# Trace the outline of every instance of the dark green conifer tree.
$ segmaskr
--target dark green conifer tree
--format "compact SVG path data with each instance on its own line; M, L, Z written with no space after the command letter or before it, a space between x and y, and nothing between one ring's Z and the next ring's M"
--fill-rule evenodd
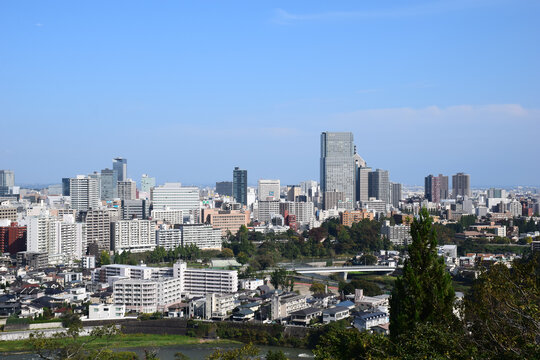
M392 338L397 339L397 337L415 329L417 323L443 324L452 323L453 309L455 295L450 276L446 271L443 258L437 256L437 242L436 235L432 227L432 219L424 207L417 218L412 222L411 229L412 242L408 249L409 258L404 262L403 275L396 280L390 300L390 331Z

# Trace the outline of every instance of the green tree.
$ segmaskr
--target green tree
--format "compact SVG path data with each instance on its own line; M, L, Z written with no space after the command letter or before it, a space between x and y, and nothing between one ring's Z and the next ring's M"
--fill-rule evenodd
M396 281L390 300L390 334L395 339L400 335L414 330L417 323L446 323L453 319L453 308L455 296L450 276L446 271L443 259L437 256L437 244L436 235L432 228L432 219L424 207L420 213L418 219L414 219L410 229L412 242L408 249L409 258L405 262L402 275Z
M63 327L68 328L82 328L82 322L79 316L78 315L71 312L67 312L61 317L62 325Z
M234 256L234 251L233 253L232 249L227 248L223 248L223 250L221 252L220 257L227 258L233 258Z
M111 264L111 260L110 256L108 252L104 250L102 250L100 254L100 257L99 261L101 266L106 265L107 265Z
M378 260L376 256L369 254L364 254L358 259L358 263L362 265L376 265Z
M113 325L94 328L88 336L81 337L80 334L82 327L78 326L72 326L67 331L56 333L51 337L47 337L42 333L36 333L30 334L28 341L32 349L32 353L36 354L40 358L46 360L64 360L68 359L85 360L97 359L98 360L135 359L137 358L135 354L126 352L118 354L114 353L106 346L101 346L94 351L91 347L93 342L100 339L106 339L119 334L119 330Z
M374 335L367 332L360 332L356 329L342 329L335 327L331 327L329 331L320 336L313 352L317 360L341 360L345 359L349 360L372 359L392 359L391 352L391 343L386 337L379 335Z
M281 350L277 350L273 352L272 350L269 350L266 355L265 360L288 360L288 359L285 354Z
M259 349L250 343L243 346L241 348L229 350L223 350L219 349L215 351L209 356L208 355L207 360L248 360L259 354Z
M316 282L315 282L310 286L309 290L314 294L318 294L325 293L326 288L324 284Z
M540 359L540 254L534 254L522 260L515 260L510 268L503 264L496 264L482 274L465 297L464 306L465 321L471 333L471 340L481 353L490 358L511 359Z
M270 282L272 285L276 290L281 286L285 286L287 277L287 272L284 268L280 268L274 270L271 275Z
M181 352L176 352L174 356L175 360L189 360L190 358L186 355Z

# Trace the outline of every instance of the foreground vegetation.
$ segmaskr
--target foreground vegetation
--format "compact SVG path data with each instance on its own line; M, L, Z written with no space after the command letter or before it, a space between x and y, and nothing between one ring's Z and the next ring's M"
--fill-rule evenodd
M143 334L117 334L106 337L102 337L89 342L85 349L93 350L108 347L113 349L126 348L140 348L195 344L200 343L200 339L188 336L178 335L165 335ZM11 352L33 352L34 348L32 342L28 340L15 340L13 341L4 341L0 342L0 353ZM79 344L85 343L89 340L91 340L91 336L80 336L73 340L74 343ZM58 347L62 343L66 343L67 339L54 339L50 342L58 342ZM216 343L229 343L234 342L231 340L210 340Z

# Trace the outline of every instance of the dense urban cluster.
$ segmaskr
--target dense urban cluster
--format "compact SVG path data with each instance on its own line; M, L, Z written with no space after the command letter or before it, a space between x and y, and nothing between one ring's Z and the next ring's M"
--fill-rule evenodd
M114 157L112 167L88 174L62 178L60 183L37 189L16 186L14 172L0 169L0 284L0 310L5 332L0 334L2 340L17 339L17 330L62 327L61 321L76 313L89 327L93 321L159 318L194 319L224 322L277 324L315 329L330 323L345 323L361 332L389 335L401 320L391 323L391 294L396 274L401 276L414 255L406 250L414 241L414 227L421 213L429 214L435 234L433 251L442 264L444 275L460 291L448 293L450 311L455 311L469 288L497 263L511 268L515 262L540 250L540 190L532 187L472 189L470 175L460 172L451 177L443 175L424 177L424 187L406 186L389 180L389 171L371 168L356 151L352 133L323 132L321 136L320 182L311 180L284 186L278 179L258 179L256 187L249 186L247 169L233 168L231 181L220 181L213 187L184 186L180 183L158 184L155 178L143 174L138 184L128 177L128 159Z

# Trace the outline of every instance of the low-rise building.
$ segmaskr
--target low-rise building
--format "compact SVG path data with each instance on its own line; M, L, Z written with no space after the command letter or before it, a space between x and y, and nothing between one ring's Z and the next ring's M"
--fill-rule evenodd
M252 290L256 290L259 286L264 285L264 280L260 279L240 279L239 282L239 289Z
M322 309L315 307L310 307L299 310L290 313L290 319L291 323L298 325L308 326L312 320L320 317L322 313Z
M126 310L125 305L119 304L89 304L88 320L98 320L119 319L124 318Z
M310 307L307 303L307 297L304 295L299 295L295 293L287 293L277 294L277 293L272 296L271 301L271 320L282 319L290 316L290 314L296 311L304 309Z
M373 220L374 216L373 212L368 212L367 210L363 209L361 210L348 210L344 211L340 214L341 222L342 225L350 227L353 224L361 221L365 219Z
M208 319L223 320L229 317L236 305L235 300L235 296L231 294L219 294L213 293L206 295L206 312L205 317Z
M369 331L372 327L388 323L389 319L388 314L384 312L368 312L370 313L365 313L355 317L353 325L356 328L361 331Z
M330 308L329 308L322 311L322 319L323 323L327 324L328 323L341 320L346 318L349 317L349 308L345 307L338 306Z
M222 236L226 236L229 230L233 235L237 233L241 226L247 226L250 221L250 212L246 210L232 210L210 209L202 209L202 220L201 222L212 225L213 228L221 230Z

